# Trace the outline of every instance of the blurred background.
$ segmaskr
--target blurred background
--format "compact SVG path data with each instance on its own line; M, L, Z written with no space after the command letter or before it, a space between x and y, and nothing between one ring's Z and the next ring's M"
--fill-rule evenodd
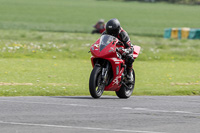
M95 24L101 19L106 22L112 18L118 18L122 26L128 33L133 44L141 46L141 52L137 60L135 61L134 66L136 73L136 86L133 95L200 95L200 65L199 61L200 57L200 43L199 39L176 39L169 37L169 39L164 39L165 29L177 28L181 28L185 27L193 29L200 29L200 0L33 0L35 1L27 0L0 0L0 60L1 64L0 69L0 96L37 95L89 95L88 86L88 81L92 67L90 61L90 54L87 53L90 47L100 36L100 34L91 34ZM109 91L108 95L115 95Z

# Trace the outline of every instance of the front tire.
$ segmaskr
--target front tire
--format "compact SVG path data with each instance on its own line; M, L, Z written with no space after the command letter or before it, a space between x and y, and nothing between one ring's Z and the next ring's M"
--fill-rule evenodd
M90 76L89 83L89 89L90 93L93 98L100 98L103 93L105 86L106 85L102 85L101 82L101 67L99 67L95 66L92 71Z
M120 98L129 98L132 94L134 89L135 83L135 73L133 69L132 68L133 79L134 79L132 84L131 84L127 86L131 89L129 89L124 85L122 83L122 85L119 91L116 91L116 95Z

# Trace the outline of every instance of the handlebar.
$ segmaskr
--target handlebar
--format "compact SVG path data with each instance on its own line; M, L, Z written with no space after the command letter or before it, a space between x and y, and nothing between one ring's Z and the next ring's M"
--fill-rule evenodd
M124 46L123 42L119 41L116 45Z

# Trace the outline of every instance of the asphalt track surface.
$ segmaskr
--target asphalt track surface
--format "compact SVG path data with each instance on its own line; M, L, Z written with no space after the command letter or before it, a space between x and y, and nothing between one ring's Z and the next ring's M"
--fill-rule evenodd
M200 133L200 96L133 96L128 99L119 99L116 97L104 96L100 99L93 99L89 96L78 96L76 97L0 97L0 133L116 133L187 133Z

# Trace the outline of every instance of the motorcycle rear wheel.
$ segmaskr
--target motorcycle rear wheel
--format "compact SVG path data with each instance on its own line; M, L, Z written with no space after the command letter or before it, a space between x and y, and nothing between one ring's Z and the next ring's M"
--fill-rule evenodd
M99 67L95 66L92 71L90 76L89 85L89 89L90 93L93 98L100 98L103 93L105 86L106 85L102 85L101 82L101 67Z
M116 95L120 98L125 98L123 99L129 98L132 94L134 89L135 83L135 74L134 69L132 69L133 79L134 79L132 84L127 86L131 89L129 89L124 85L122 85L119 91L116 91Z

